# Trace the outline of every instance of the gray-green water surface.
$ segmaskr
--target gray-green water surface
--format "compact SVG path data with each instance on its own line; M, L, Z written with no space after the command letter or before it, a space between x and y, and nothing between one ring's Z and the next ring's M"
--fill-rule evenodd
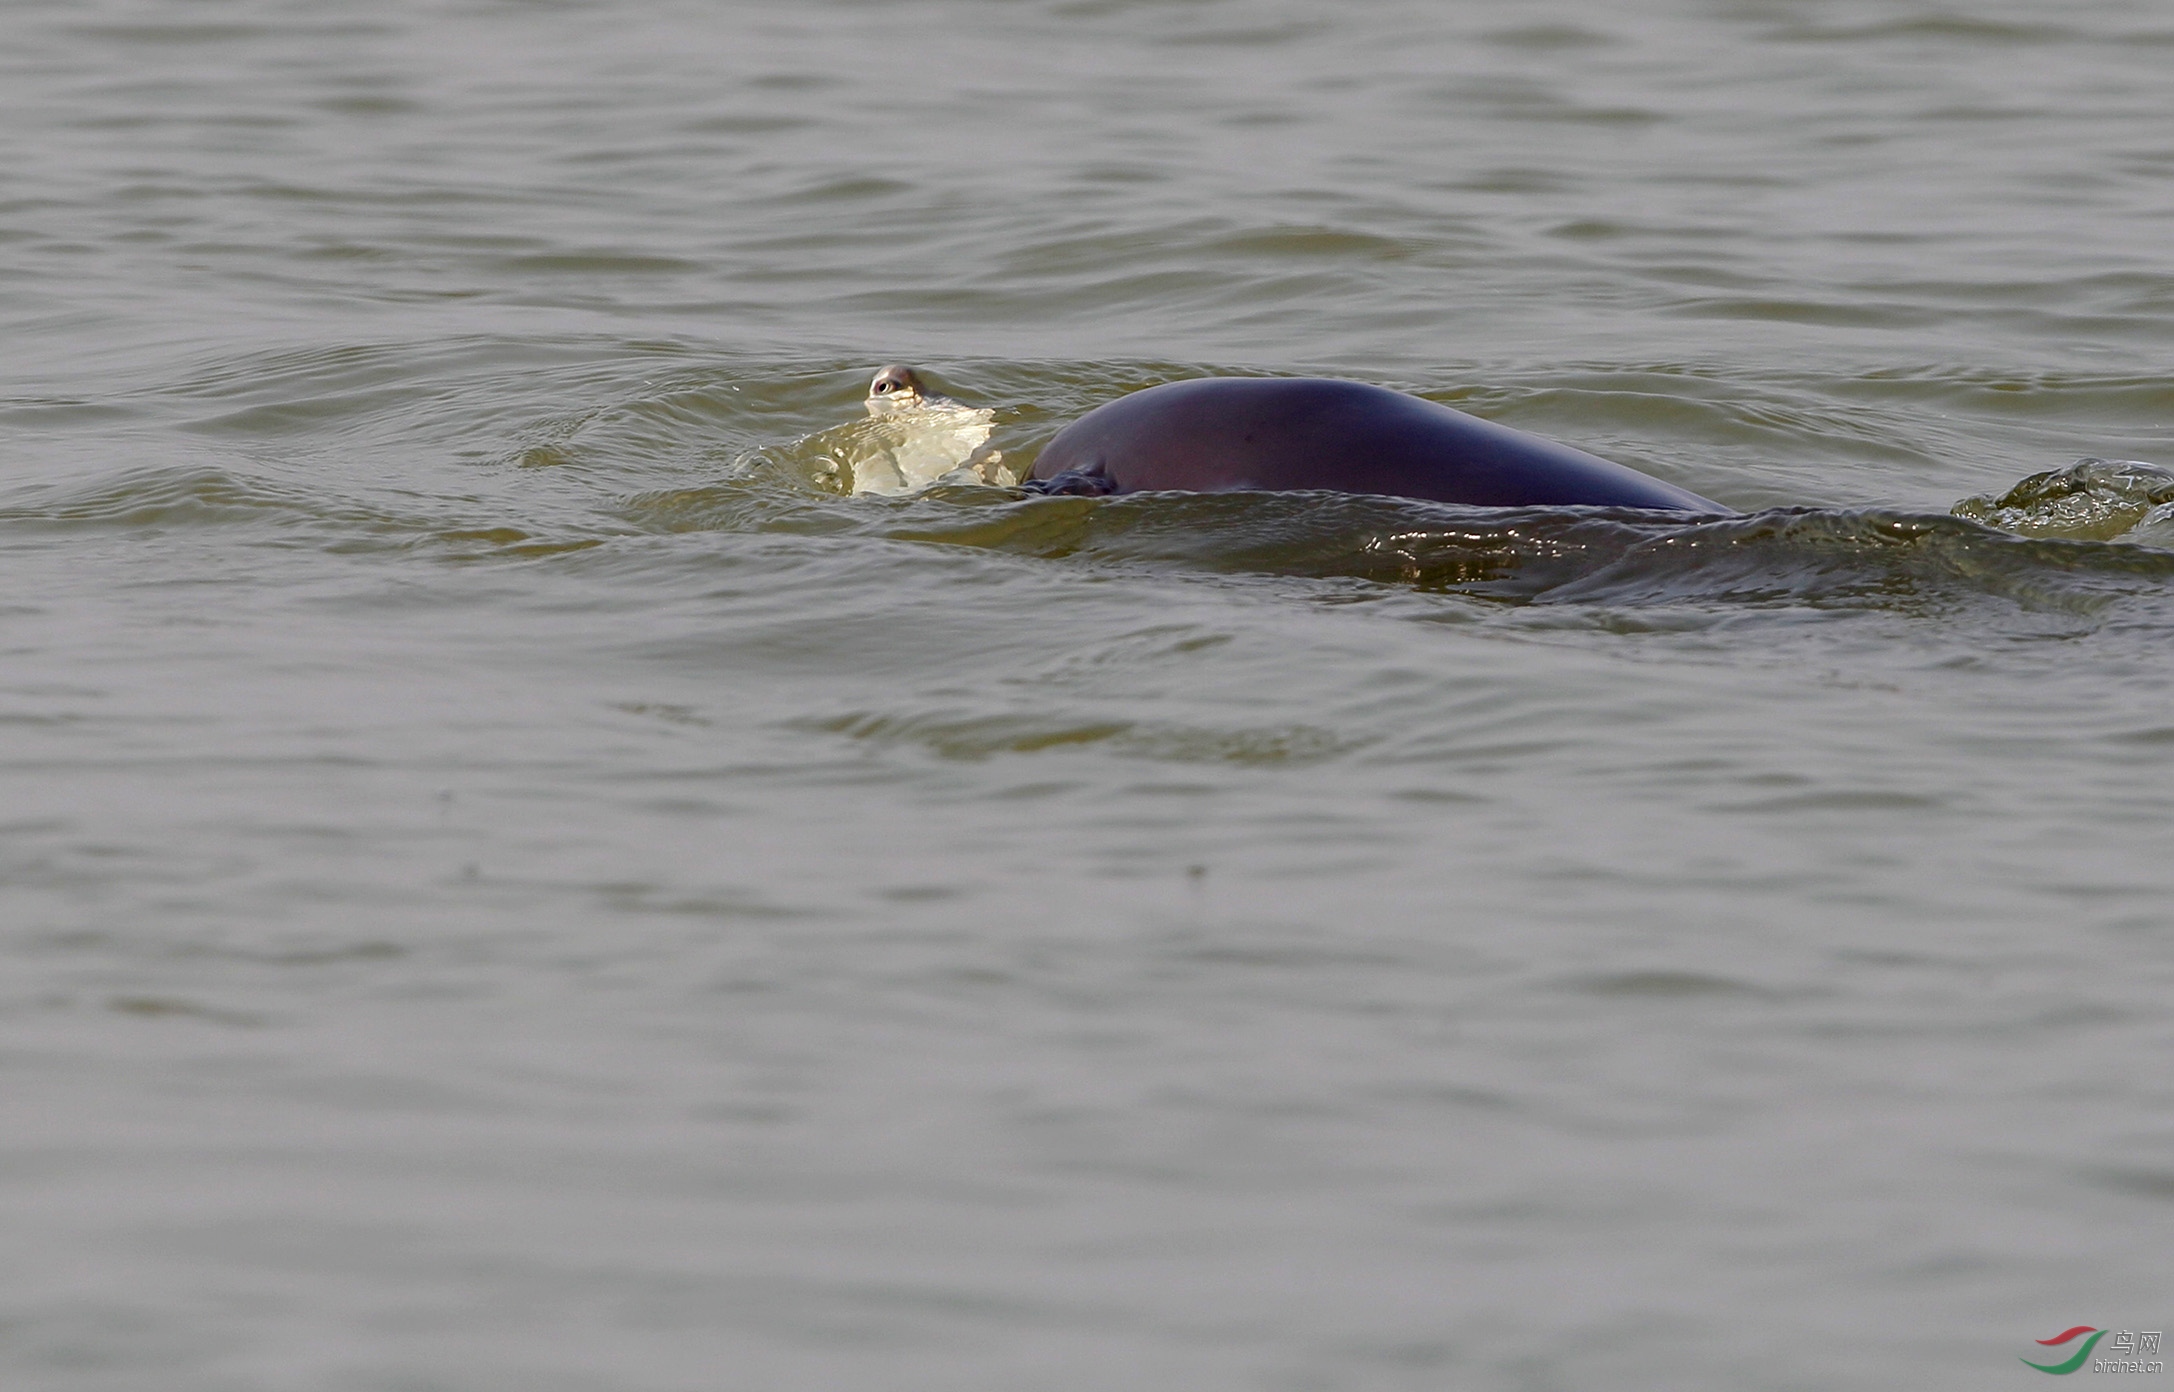
M1519 5L1165 0L846 2L23 0L0 17L0 1385L43 1392L675 1392L679 1389L1765 1389L2038 1387L2039 1340L2075 1325L2160 1330L2174 1226L2174 552L2153 476L2082 521L1983 500L2084 456L2174 466L2174 14L2158 1L1646 0ZM1299 495L1043 498L960 484L895 498L841 494L869 372L914 361L1025 460L1069 418L1128 389L1201 372L1307 372L1383 382L1611 456L1745 511L1718 522Z

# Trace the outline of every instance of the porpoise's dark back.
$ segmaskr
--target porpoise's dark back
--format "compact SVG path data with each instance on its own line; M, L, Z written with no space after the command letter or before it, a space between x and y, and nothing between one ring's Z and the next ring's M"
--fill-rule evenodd
M1319 489L1413 497L1478 506L1597 505L1723 513L1730 509L1660 480L1586 452L1379 386L1333 379L1207 378L1164 384L1105 403L1065 428L1043 449L1032 474L1038 480L1100 471L1119 492L1162 490L1206 491Z

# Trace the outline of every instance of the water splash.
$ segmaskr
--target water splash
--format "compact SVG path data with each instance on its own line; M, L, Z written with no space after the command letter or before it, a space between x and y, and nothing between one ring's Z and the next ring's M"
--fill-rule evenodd
M825 493L893 496L917 492L937 484L1014 483L1017 475L1005 464L1003 453L990 447L995 411L947 402L932 403L847 423L809 436L782 449L764 452L764 461L806 486Z
M2030 475L1999 496L1975 495L1954 504L1953 515L2022 536L2104 541L2118 539L2174 548L2174 472L2148 462L2083 458L2067 468Z

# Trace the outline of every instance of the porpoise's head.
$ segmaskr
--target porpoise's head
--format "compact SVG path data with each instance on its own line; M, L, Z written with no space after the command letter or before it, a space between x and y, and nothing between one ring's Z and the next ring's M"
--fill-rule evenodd
M927 397L923 382L910 366L895 364L881 368L871 381L865 404L870 414L874 415L925 404Z

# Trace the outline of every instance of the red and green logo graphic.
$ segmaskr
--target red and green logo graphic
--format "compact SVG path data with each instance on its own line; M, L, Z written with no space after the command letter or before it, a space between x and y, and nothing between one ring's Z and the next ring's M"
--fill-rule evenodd
M2106 1331L2089 1326L2075 1326L2051 1338L2035 1341L2043 1346L2057 1346L2066 1344L2082 1335L2090 1335L2072 1356L2061 1362L2050 1364L2041 1364L2022 1359L2027 1365L2049 1374L2066 1375L2077 1372L2090 1357L2093 1349L2104 1336Z

